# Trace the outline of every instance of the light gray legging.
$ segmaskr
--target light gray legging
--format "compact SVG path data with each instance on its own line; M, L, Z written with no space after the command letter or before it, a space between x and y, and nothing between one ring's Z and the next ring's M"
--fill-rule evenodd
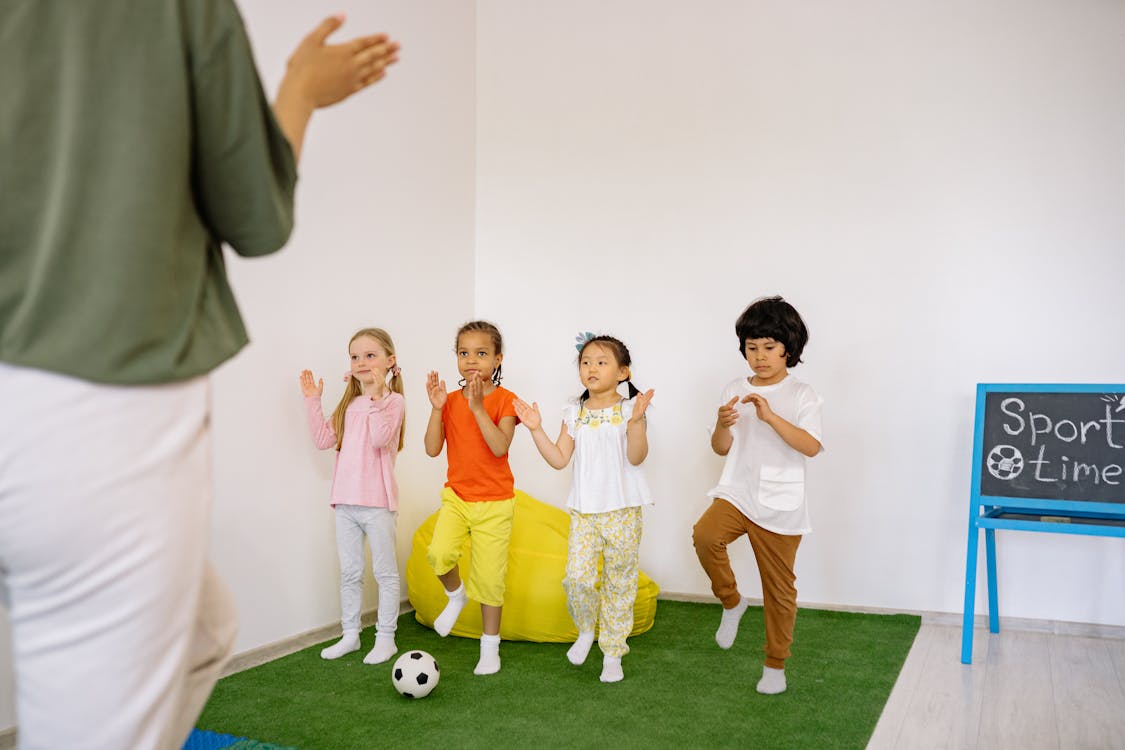
M365 534L371 548L373 573L378 586L378 604L377 633L395 633L400 601L400 582L397 565L395 532L397 512L383 508L338 504L335 508L336 534L341 574L341 625L344 632L359 632L360 624L363 575L365 562L363 544Z

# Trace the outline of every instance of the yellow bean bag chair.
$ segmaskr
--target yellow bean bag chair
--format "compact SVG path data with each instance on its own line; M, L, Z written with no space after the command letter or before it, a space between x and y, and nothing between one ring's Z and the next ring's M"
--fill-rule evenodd
M562 584L565 573L569 527L569 514L517 490L509 554L505 599L500 634L503 639L542 642L573 642L578 634L566 605L566 596ZM437 519L436 511L415 532L406 571L408 594L418 622L430 628L449 600L428 561L427 552ZM645 573L639 572L638 590L634 610L634 625L631 636L645 632L653 626L659 587ZM470 600L450 633L464 637L479 638L482 632L480 606ZM471 537L465 544L459 567L463 580L468 577Z

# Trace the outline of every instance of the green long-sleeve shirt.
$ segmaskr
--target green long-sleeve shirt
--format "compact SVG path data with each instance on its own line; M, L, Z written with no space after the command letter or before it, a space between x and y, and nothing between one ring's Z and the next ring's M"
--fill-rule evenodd
M261 255L280 249L290 235L296 170L292 149L277 125L263 92L242 22L231 0L1 0L0 5L0 361L67 374L103 383L130 384L170 382L207 372L242 348L248 339L225 274L221 244L226 243L241 255Z

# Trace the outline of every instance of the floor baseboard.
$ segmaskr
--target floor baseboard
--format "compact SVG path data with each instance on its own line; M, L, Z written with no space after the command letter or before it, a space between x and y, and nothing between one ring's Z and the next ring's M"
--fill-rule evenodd
M1062 635L1116 639L1125 639L1125 626L1009 617L1001 616L1000 621L1001 631L1008 630L1031 632L1042 632ZM963 614L957 613L816 603L800 601L799 606L804 608L874 614L907 614L921 617L924 625L962 625ZM714 596L671 592L661 592L657 599L698 603L718 603ZM988 615L975 615L974 629L988 629ZM759 598L746 597L753 605L760 606L763 601Z
M340 624L337 622L315 628L233 655L223 670L221 678L261 665L304 649L312 645L329 640L340 635ZM372 609L361 613L361 627L366 628L376 623L376 610ZM407 599L400 604L400 614L414 611ZM1 744L0 750L6 750Z

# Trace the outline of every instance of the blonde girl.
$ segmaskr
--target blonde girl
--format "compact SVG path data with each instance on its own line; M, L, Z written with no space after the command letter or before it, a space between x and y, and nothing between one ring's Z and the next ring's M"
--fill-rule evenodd
M496 326L484 320L464 324L457 333L455 347L461 388L448 393L436 370L428 374L427 389L432 408L425 437L426 454L436 458L447 447L448 473L428 558L450 601L434 622L434 630L444 637L451 631L469 597L480 602L483 626L479 660L473 672L480 676L500 671L499 634L514 503L514 482L507 455L517 422L514 407L515 394L501 386L502 338ZM472 537L472 551L468 581L462 582L457 565L465 538Z
M320 652L323 659L334 659L360 649L360 615L364 561L364 536L371 547L373 572L378 585L378 609L375 646L362 660L369 665L385 662L396 653L395 635L400 601L400 587L396 553L395 527L398 505L398 491L394 473L395 458L403 445L404 402L402 381L392 338L381 328L364 328L355 333L349 342L350 370L344 375L348 385L331 418L325 419L322 410L323 379L315 382L312 372L306 369L300 375L300 387L305 399L309 430L317 449L336 448L336 462L330 496L336 519L336 534L341 574L342 639Z
M562 426L554 443L544 431L538 405L516 400L516 414L529 430L541 455L554 469L562 469L574 458L573 482L568 501L571 516L565 586L569 611L580 634L566 656L575 666L584 663L594 639L596 626L599 630L598 642L603 654L602 682L617 682L624 678L621 659L629 650L625 640L632 629L638 578L638 555L642 526L642 506L653 504L651 494L640 467L648 452L646 412L655 391L640 392L631 384L631 358L627 347L614 337L603 335L588 338L579 347L578 373L585 390L575 403L564 408ZM598 588L598 557L603 559L603 580ZM623 399L617 390L623 382L628 385L628 396Z

